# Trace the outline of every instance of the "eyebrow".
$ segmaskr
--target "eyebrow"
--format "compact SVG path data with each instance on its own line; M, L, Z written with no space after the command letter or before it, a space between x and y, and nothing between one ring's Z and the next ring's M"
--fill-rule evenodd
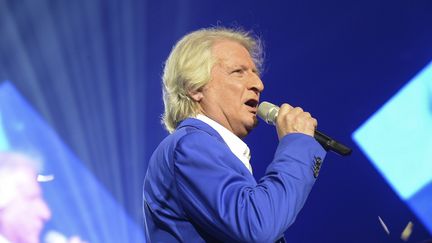
M235 69L239 68L243 70L246 70L251 69L253 72L258 73L259 73L259 70L255 67L250 68L242 64L235 64L231 66L227 65L227 67L231 69Z

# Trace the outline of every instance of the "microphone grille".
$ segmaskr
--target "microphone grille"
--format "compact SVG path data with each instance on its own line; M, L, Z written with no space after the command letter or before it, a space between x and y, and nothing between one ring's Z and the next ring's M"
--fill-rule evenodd
M67 243L68 241L66 237L66 236L61 233L54 230L51 230L47 232L44 238L44 242L47 243Z
M257 115L267 123L273 125L274 125L277 115L278 115L279 107L269 102L268 102L265 101L259 104Z

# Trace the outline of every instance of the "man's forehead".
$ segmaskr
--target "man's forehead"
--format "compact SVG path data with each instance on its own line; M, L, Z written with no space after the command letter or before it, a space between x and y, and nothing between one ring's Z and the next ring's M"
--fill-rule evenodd
M21 193L26 194L40 194L41 189L39 184L37 181L37 177L36 173L32 170L28 168L20 168L20 170L19 170L14 173L10 177L5 180L7 180L12 184L15 189Z
M216 65L218 65L224 68L232 68L251 69L255 70L257 69L255 64L251 58L250 60L231 58L217 58Z
M255 66L256 66L249 54L247 55L234 55L236 54L230 55L219 55L215 54L214 56L216 59L216 63L221 65L223 66L232 67L236 67L255 68Z
M218 57L222 59L230 59L233 57L246 58L250 58L250 54L248 50L240 43L233 41L227 40L223 40L225 41L219 41L214 44L212 49L213 55Z

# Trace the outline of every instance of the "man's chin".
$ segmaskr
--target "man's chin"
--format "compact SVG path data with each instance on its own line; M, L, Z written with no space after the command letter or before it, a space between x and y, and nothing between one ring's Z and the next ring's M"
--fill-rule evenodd
M247 128L248 132L249 132L256 127L257 127L258 123L258 121L257 116L253 116L252 120L253 119L248 125Z
M243 134L245 135L241 137L243 137L247 136L258 124L258 120L256 116L253 117L253 122L248 124L248 125L245 126L246 130L246 134Z
M257 126L259 122L259 121L256 115L255 117L254 115L253 120L254 118L253 128L257 127Z

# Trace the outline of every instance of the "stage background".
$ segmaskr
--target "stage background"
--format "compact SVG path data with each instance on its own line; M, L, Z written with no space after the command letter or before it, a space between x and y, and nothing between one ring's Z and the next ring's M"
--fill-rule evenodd
M316 184L305 206L294 224L286 233L287 242L376 242L397 241L401 232L410 220L414 225L410 242L417 242L431 237L432 228L431 198L423 198L423 211L415 212L407 199L400 196L398 188L390 184L386 174L378 169L380 164L392 161L376 161L363 144L368 142L367 135L361 141L354 139L354 133L432 61L432 0L298 1L214 1L180 0L175 1L115 0L0 0L0 82L8 81L58 136L82 165L111 196L133 222L142 229L142 184L149 157L160 141L167 135L159 122L163 110L160 79L164 62L175 42L183 35L198 28L220 25L250 29L262 37L266 51L265 69L262 78L266 87L261 99L277 104L286 102L311 112L319 120L319 129L353 148L355 152L348 158L329 153ZM252 163L256 178L262 176L267 164L271 161L277 141L274 129L262 122L246 140L252 150ZM430 107L425 114L432 117L432 74L424 91L429 94L423 101ZM423 140L411 137L407 139L402 135L395 138L410 144L424 144ZM93 216L93 212L83 210L75 215L78 221ZM390 229L390 236L386 235L378 220L379 215ZM415 181L417 176L408 170L401 180ZM415 168L418 161L416 157L403 162ZM377 139L373 144L385 147L390 141ZM410 148L392 152L407 154L417 154ZM394 119L383 124L381 131L400 120ZM412 122L402 125L408 127L418 127L414 116ZM432 163L431 156L424 156L423 165ZM401 108L400 117L413 116ZM116 215L106 219L121 223ZM405 105L414 109L416 105L408 100ZM106 226L105 232L116 232L111 226ZM60 230L66 226L49 225ZM77 181L76 190L80 190L81 184ZM425 130L422 134L431 135L429 130Z

